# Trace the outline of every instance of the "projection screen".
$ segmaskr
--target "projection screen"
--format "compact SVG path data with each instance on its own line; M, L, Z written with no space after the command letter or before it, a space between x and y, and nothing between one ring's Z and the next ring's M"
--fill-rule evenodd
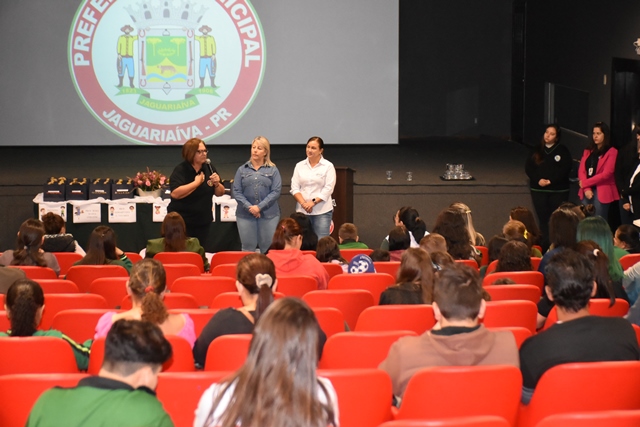
M267 135L273 144L296 144L318 133L333 144L395 144L398 140L398 0L1 0L0 5L0 50L4 59L0 64L0 91L2 102L0 146L177 145L194 136L216 144L241 144L257 135Z

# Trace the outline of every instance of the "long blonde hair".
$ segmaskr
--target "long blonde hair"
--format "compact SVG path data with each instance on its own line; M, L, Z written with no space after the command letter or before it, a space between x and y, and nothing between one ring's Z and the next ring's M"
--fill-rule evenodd
M258 136L253 139L251 146L255 142L257 142L263 147L266 152L265 161L264 165L267 166L274 167L275 165L276 164L272 162L270 158L270 143L268 139L266 137L262 136Z
M309 306L300 299L292 298L282 298L272 303L261 317L254 330L247 358L243 366L222 385L219 393L214 399L212 409L206 421L205 426L235 427L241 424L248 427L261 426L296 427L323 427L336 424L333 403L327 391L318 380L316 374L316 366L318 361L319 327L314 313ZM214 412L229 388L233 387L228 406L219 420L214 419ZM321 402L318 396L318 387L324 392L326 404Z

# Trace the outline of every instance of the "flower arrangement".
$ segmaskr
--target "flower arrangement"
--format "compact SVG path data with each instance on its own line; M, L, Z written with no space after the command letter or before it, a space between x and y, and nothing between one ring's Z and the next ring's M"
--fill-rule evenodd
M160 189L165 183L167 179L165 175L155 170L150 171L148 167L146 172L138 172L133 179L134 186L144 191L151 191Z

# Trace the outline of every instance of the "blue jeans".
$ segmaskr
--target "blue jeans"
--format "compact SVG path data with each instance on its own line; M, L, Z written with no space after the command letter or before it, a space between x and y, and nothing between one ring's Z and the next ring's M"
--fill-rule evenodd
M595 215L600 216L608 222L608 217L609 207L610 203L601 203L598 199L597 193L597 189L592 189L593 196L590 200L585 197L582 201L583 205L593 204L595 209Z
M319 239L326 236L330 236L330 228L332 217L333 210L325 213L317 215L307 215L315 232L318 238Z
M279 215L269 219L263 218L246 218L236 217L237 225L243 251L256 251L256 248L259 248L261 253L265 253L271 244L275 230L280 219Z

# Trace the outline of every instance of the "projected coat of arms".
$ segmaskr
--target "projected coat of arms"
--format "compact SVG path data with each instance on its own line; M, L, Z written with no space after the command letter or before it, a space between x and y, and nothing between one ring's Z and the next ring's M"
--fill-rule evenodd
M209 141L234 125L248 109L258 93L264 72L266 50L259 20L249 0L83 0L74 19L68 43L68 56L71 75L78 94L93 116L111 131L133 142L141 144L181 144L193 136Z

